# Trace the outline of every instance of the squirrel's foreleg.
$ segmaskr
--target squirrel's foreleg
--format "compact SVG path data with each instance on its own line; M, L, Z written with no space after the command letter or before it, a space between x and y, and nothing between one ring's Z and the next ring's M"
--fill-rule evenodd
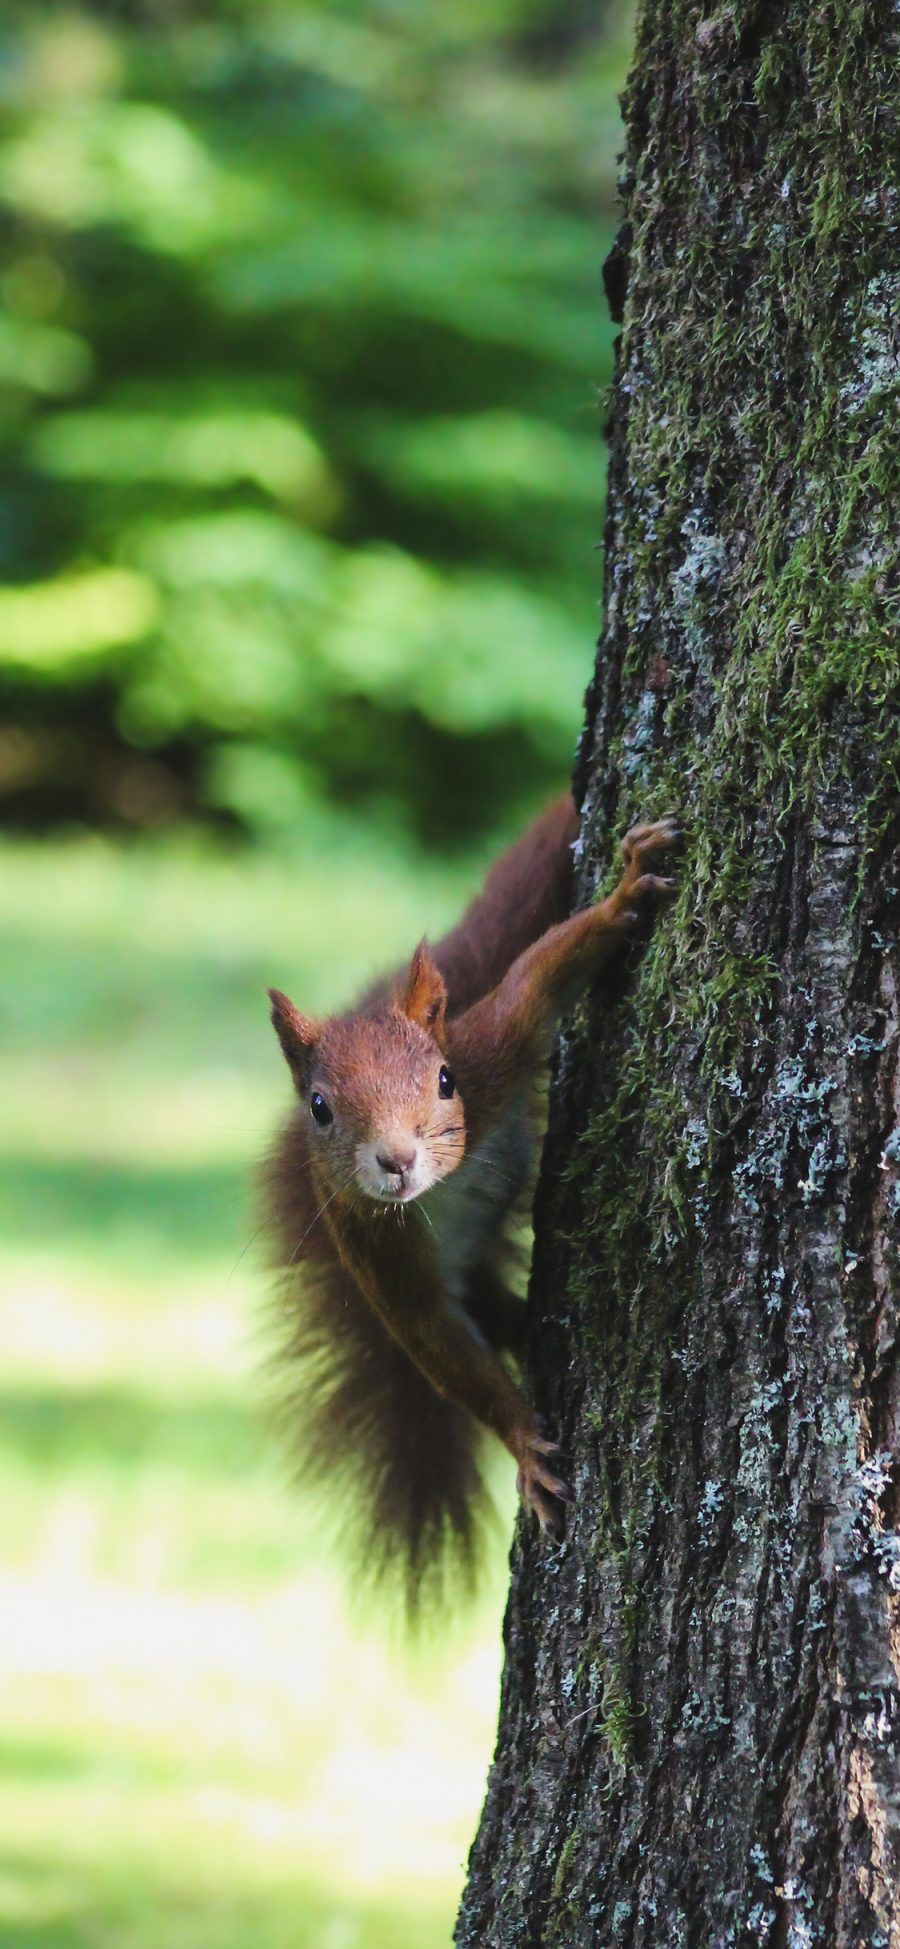
M677 829L668 821L632 828L620 845L626 867L614 891L604 899L550 929L522 955L509 972L512 994L517 1000L526 1033L532 1020L538 1028L558 1014L570 996L587 986L645 914L670 895L674 882L649 870L654 861L677 842Z
M561 1504L571 1499L568 1487L549 1465L559 1446L546 1438L539 1419L496 1353L487 1345L465 1313L456 1307L444 1288L429 1235L416 1235L408 1225L377 1224L372 1228L363 1250L355 1249L352 1232L344 1239L346 1258L364 1296L391 1334L439 1394L465 1409L501 1439L517 1462L517 1484L524 1499L535 1510L543 1527L558 1535L563 1529Z
M671 893L673 882L650 870L661 854L678 844L678 830L670 820L634 827L622 842L624 870L616 889L602 901L551 927L515 960L498 986L450 1025L451 1057L459 1077L470 1133L476 1138L496 1121L533 1066L545 1055L553 1025L571 996L588 985L642 918Z

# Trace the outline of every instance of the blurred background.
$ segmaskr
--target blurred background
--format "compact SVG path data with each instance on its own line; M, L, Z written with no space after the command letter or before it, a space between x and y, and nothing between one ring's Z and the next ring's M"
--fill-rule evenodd
M0 1942L9 1949L445 1949L492 1749L512 1486L502 1466L496 1545L479 1605L439 1621L413 1653L354 1605L327 1550L327 1523L296 1494L266 1422L264 1272L248 1180L289 1092L261 992L273 981L313 1012L346 1004L365 978L450 922L495 851L568 775L596 633L603 503L602 401L612 351L599 270L614 231L618 108L632 26L621 0L216 0L133 0L82 8L7 4L1 29L0 324L0 1002L0 1329L2 1336L0 1635Z

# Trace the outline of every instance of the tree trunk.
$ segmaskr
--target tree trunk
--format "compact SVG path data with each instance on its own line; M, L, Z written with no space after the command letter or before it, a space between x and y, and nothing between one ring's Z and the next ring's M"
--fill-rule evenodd
M456 1935L461 1949L777 1946L884 1949L900 1946L900 1496L897 1235L900 1218L900 817L897 397L898 244L897 131L900 13L884 0L738 0L714 13L692 0L645 0L626 108L625 222L606 280L622 328L613 408L605 631L577 773L585 813L580 898L590 899L619 833L637 817L679 810L687 829L677 900L617 996L596 997L562 1037L539 1197L532 1291L534 1394L571 1453L576 1502L561 1549L520 1521L514 1553L498 1748Z

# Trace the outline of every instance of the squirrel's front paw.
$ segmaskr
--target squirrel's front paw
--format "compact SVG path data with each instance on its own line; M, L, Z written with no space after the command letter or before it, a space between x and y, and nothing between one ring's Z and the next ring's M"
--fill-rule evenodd
M550 1459L561 1454L560 1446L536 1429L523 1438L519 1453L519 1465L516 1479L518 1492L527 1506L535 1512L542 1528L560 1540L565 1532L564 1505L572 1501L572 1493L567 1483L548 1466Z
M680 830L672 817L668 816L659 822L634 826L621 841L620 849L625 865L620 890L623 901L643 903L668 899L674 890L674 881L648 870L660 854L677 849L681 836Z

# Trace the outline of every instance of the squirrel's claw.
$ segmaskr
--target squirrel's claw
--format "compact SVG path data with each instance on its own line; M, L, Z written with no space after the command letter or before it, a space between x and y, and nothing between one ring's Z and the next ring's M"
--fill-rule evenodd
M562 1454L562 1449L559 1443L542 1436L532 1436L529 1441L529 1448L539 1455L547 1457Z
M558 1498L554 1499L537 1488L529 1499L529 1505L537 1516L541 1529L556 1541L561 1542L565 1535L565 1515Z
M567 1482L547 1465L549 1460L561 1454L560 1445L541 1434L535 1433L529 1437L523 1451L517 1474L517 1489L524 1502L537 1516L542 1529L560 1540L565 1532L565 1506L573 1501L572 1491Z
M664 877L649 873L645 873L633 884L630 890L630 897L636 897L642 898L649 896L665 899L671 898L675 891L676 884L674 879L670 877Z
M677 849L682 837L681 828L669 815L657 822L638 825L630 829L620 843L620 852L627 866L633 865L637 870L655 854L663 851Z
M658 855L676 849L681 837L680 830L669 817L656 823L636 826L625 835L620 848L626 866L618 890L621 918L627 925L639 923L651 914L655 907L671 899L676 889L674 878L650 870Z

